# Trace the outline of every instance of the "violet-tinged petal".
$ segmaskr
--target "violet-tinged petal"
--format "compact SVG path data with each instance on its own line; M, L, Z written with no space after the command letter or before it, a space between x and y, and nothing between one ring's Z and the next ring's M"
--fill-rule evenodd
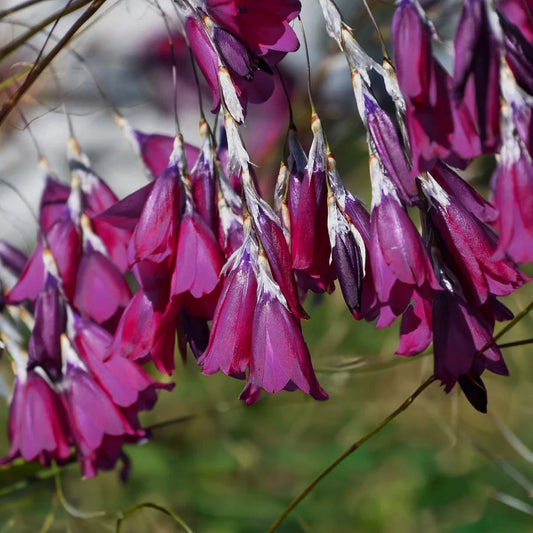
M140 217L145 204L155 183L151 182L127 196L113 205L97 216L95 220L101 220L118 228L133 231Z
M9 415L9 437L11 444L8 456L0 460L0 465L9 462L18 457L22 457L27 462L37 459L44 465L48 466L51 461L64 462L70 455L69 430L66 414L57 393L47 381L41 375L42 370L30 370L22 375L18 375L15 384Z
M328 396L319 385L312 368L309 352L304 340L298 320L289 311L277 297L263 288L259 294L253 320L252 341L252 356L250 362L250 370L246 386L239 397L249 405L258 400L261 388L270 393L276 393L284 389L290 391L298 388L318 400L326 400Z
M208 345L206 351L198 360L198 364L203 366L203 374L213 374L219 370L225 374L243 379L245 371L249 364L251 353L252 322L256 302L257 282L252 261L257 261L257 245L248 244L243 248L241 257L235 263L226 279L215 311Z
M162 174L169 165L169 161L174 145L174 137L160 134L148 134L137 130L133 130L134 138L138 146L142 159L154 178L156 178ZM186 159L190 168L198 156L199 152L198 148L184 142Z
M70 195L70 186L62 183L50 176L47 176L42 194L41 195L39 210L39 224L42 231L46 234L54 223L62 214L67 201Z
M395 127L392 121L385 111L379 107L377 103L369 93L363 95L365 106L366 122L375 150L388 173L396 188L398 194L403 203L407 205L412 205L417 203L418 197L415 180L412 174Z
M42 241L39 239L38 243L30 256L18 281L6 295L6 303L11 305L21 303L26 300L33 302L44 285L45 277L45 268L43 258L44 247Z
M20 277L28 261L28 257L21 251L4 240L0 239L0 263L6 267L19 277Z
M171 295L177 296L188 291L195 299L212 292L215 289L224 260L218 243L206 223L196 212L183 215L180 225L175 266L172 276L171 287Z
M39 294L36 301L34 310L35 322L28 345L29 367L37 365L42 367L53 380L58 380L61 376L61 367L62 367L60 338L66 327L66 314L65 303L62 296L59 292L58 282L52 276L48 276L45 286Z
M101 324L119 315L128 304L132 296L126 280L110 260L101 253L95 250L90 249L85 251L79 265L76 287L73 303L83 316Z
M431 308L431 302L423 298L414 290L411 302L408 306L402 316L400 331L400 341L396 353L400 355L410 356L421 352L427 348L432 341L433 335L432 329Z

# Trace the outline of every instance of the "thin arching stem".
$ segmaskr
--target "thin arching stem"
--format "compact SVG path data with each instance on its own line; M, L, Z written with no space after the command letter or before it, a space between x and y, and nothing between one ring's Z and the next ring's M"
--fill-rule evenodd
M406 410L421 393L436 380L434 376L431 376L418 387L400 406L384 419L370 432L353 444L325 469L289 504L269 528L268 533L274 532L297 505L313 490L315 486L345 459L363 445L368 440L378 433L401 413Z
M1 126L26 92L30 89L34 82L38 79L40 75L78 31L104 4L107 0L93 0L89 6L70 28L57 44L35 67L28 75L20 87L8 100L2 107L0 111L0 126Z
M1 49L0 50L0 61L16 50L24 43L52 23L56 22L61 18L83 7L91 2L91 0L79 0L75 2L70 1L69 5L59 10L33 26L25 33Z
M17 5L11 7L0 11L0 19L5 17L16 13L25 9L44 2L45 0L27 0Z

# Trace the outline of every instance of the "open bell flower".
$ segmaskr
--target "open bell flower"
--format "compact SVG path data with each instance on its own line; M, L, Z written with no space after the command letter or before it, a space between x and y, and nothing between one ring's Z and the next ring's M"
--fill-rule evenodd
M253 316L251 350L247 383L239 397L249 405L258 400L261 389L273 394L283 390L292 391L299 389L317 400L327 400L328 396L319 385L313 370L309 352L302 333L299 321L291 312L278 286L273 279L266 257L259 255L258 262L258 284L256 308Z

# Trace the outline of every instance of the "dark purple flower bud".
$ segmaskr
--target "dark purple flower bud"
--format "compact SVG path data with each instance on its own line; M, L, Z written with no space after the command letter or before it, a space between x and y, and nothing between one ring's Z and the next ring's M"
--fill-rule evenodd
M36 365L41 366L55 382L60 379L62 366L60 338L66 327L66 314L65 303L62 296L59 292L58 280L48 273L45 285L38 296L35 305L35 323L28 345L29 363L30 368Z
M362 283L364 275L366 250L362 237L355 226L348 221L337 205L335 198L331 192L328 197L328 226L331 249L332 259L344 299L350 311L361 312L361 299Z
M445 385L445 391L449 392L461 376L468 375L479 367L478 359L482 361L483 366L494 371L506 373L502 365L503 359L499 349L492 341L492 327L468 304L449 291L440 291L433 302L433 313L435 377ZM488 345L484 352L479 352Z
M283 295L271 276L268 262L265 257L259 256L258 267L259 265L257 303L253 319L250 370L247 383L240 397L249 405L258 400L261 388L270 393L276 393L282 390L294 391L298 388L318 400L326 400L328 396L319 385L312 368L309 352L304 340L298 319L290 312Z
M445 245L465 291L476 305L484 303L491 293L497 296L501 296L509 294L522 285L528 279L508 257L495 261L493 257L497 246L497 237L492 231L467 210L453 195L446 193L432 177L428 175L426 180L421 180L421 188L428 201L431 220Z
M384 110L380 108L363 84L363 97L365 109L365 120L373 145L372 151L378 156L395 186L400 200L406 205L412 205L418 203L418 194L415 181L393 122Z
M67 415L57 392L42 368L38 367L27 370L23 365L18 368L9 415L9 438L11 445L8 456L0 460L2 464L8 463L18 457L22 457L26 461L38 460L47 467L53 460L61 463L68 459L71 453L68 422Z
M499 39L494 32L500 30L494 27L497 21L491 21L489 17L495 18L495 14L489 11L488 4L483 0L466 0L462 11L454 41L455 50L454 75L454 92L459 101L463 98L467 84L472 82L475 93L471 112L476 121L478 134L480 138L483 153L493 153L498 149L500 140L499 116L500 102L499 69L500 63L500 46Z

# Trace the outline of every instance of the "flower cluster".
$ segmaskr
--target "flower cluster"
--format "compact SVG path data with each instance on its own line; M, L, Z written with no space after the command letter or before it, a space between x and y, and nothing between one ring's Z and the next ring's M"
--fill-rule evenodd
M262 389L269 393L299 390L320 401L328 398L315 376L300 322L309 317L302 306L307 292L331 293L337 281L349 311L356 320L376 321L377 329L401 320L398 354L412 356L434 344L434 375L449 392L457 383L475 408L486 412L487 396L481 376L485 370L505 376L507 368L493 337L495 322L511 319L513 314L498 300L528 281L516 263L533 261L533 142L531 138L533 83L533 32L519 12L521 3L465 0L455 37L453 73L448 73L431 50L436 31L417 0L400 0L392 22L395 67L387 60L381 66L364 52L331 0L320 0L328 32L347 56L358 111L366 130L372 195L370 210L344 186L318 113L312 109L310 149L306 151L291 120L272 207L262 197L238 125L245 120L247 103L263 102L273 93L275 65L299 44L290 22L300 13L300 1L205 0L176 2L188 44L212 93L214 110L222 119L218 140L203 117L200 121L201 147L186 144L180 132L174 137L135 131L122 116L117 121L146 165L149 183L120 201L95 173L73 139L69 142L70 186L48 174L40 203L38 243L29 259L5 243L0 245L2 272L1 340L13 359L16 373L9 423L10 451L4 462L15 459L67 462L75 448L85 477L116 464L125 443L140 442L149 436L138 420L139 411L153 408L157 389L172 387L157 382L140 366L150 360L161 373L173 374L176 338L183 359L190 350L204 374L222 373L246 381L240 397L249 405L257 401ZM496 156L490 204L462 177L459 172L484 153ZM25 347L20 332L25 327L32 331Z

